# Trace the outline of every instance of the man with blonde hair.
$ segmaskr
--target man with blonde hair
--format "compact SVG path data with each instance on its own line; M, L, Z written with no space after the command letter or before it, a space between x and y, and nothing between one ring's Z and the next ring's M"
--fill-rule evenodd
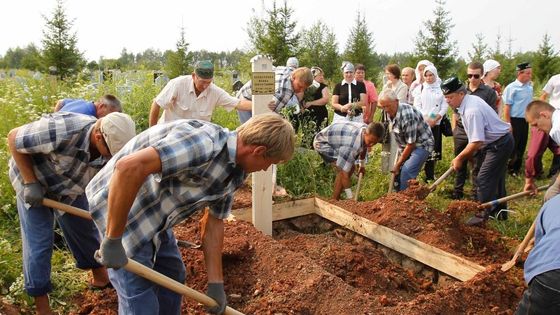
M90 205L90 211L97 227L104 237L96 256L98 261L109 268L109 276L118 293L120 314L180 314L181 295L158 286L150 281L120 268L126 264L129 257L181 283L185 281L185 268L172 231L172 227L202 209L209 207L202 230L202 244L208 277L208 295L219 304L209 312L222 314L226 306L226 295L224 290L222 270L222 253L224 229L223 219L229 216L235 191L241 186L249 173L267 169L270 165L280 163L291 159L295 145L295 133L290 123L277 114L270 113L255 116L233 131L202 120L180 120L152 127L131 140L128 146L113 158L109 163L89 184L86 191Z

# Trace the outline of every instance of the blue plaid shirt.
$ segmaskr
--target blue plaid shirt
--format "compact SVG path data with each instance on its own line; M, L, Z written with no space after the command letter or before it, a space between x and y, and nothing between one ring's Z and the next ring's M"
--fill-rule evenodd
M276 103L275 111L278 112L284 107L288 105L290 101L295 94L293 89L291 80L291 76L293 69L289 67L277 67L275 70L275 93L273 99ZM237 94L242 96L248 100L252 100L252 82L248 81L240 90Z
M350 171L356 160L365 147L363 143L363 132L367 125L359 122L337 122L323 129L315 136L313 145L315 150L321 155L326 162L336 162L336 166L346 172Z
M40 183L46 190L46 197L69 204L78 196L82 195L87 184L100 169L101 165L90 162L90 136L96 121L95 117L80 114L65 112L44 115L40 120L21 126L17 133L15 143L17 152L28 154L32 161L34 173ZM9 174L12 184L18 195L23 193L23 179L13 157L9 163Z
M393 127L392 132L394 133L396 141L402 150L407 144L414 144L418 147L422 148L429 152L432 152L434 147L434 138L429 125L424 121L422 113L412 106L404 103L399 103L397 112L393 121Z
M153 147L158 153L161 160L162 172L149 175L140 189L130 210L123 238L123 245L130 258L143 246L149 242L153 242L157 249L159 245L157 235L188 217L196 211L208 206L212 215L217 218L224 219L229 215L233 200L233 193L240 187L247 176L243 169L236 165L237 133L208 122L199 120L179 120L155 126L143 132L127 143L92 180L85 190L90 204L90 211L97 227L105 235L107 219L107 204L109 184L116 162L125 156L148 147Z

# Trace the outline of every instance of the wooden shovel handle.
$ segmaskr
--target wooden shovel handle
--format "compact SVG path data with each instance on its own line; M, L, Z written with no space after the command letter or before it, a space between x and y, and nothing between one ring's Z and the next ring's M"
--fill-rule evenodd
M512 195L500 198L496 200L490 201L479 205L479 208L488 208L499 204L504 202L522 197L526 196L531 194L531 191L523 191L525 192L520 192ZM547 189L551 186L549 185L545 185L537 188L537 191L542 191Z
M175 292L191 298L200 303L210 307L216 306L217 304L214 300L206 295L199 292L166 276L131 259L128 259L128 263L123 268L128 271L147 279L159 285ZM53 208L87 219L92 219L91 215L88 211L49 199L45 198L43 201L43 205ZM230 307L226 307L225 314L236 315L244 314Z
M361 184L363 176L363 173L360 172L358 176L358 180L356 190L354 197L354 201L358 201L358 198L360 191Z
M430 186L429 185L429 190L431 191L435 190L436 187L444 180L454 171L453 167L451 167L442 175Z

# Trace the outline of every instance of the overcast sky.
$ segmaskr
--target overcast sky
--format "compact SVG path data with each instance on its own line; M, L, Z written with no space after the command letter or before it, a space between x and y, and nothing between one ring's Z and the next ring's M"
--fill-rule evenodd
M107 58L118 58L122 49L137 53L149 48L162 50L174 49L180 34L180 28L184 24L189 49L215 51L242 49L247 47L248 39L245 29L248 21L253 14L262 12L263 2L267 8L271 7L272 0L209 0L197 1L175 0L144 1L132 0L64 0L66 15L74 20L74 30L78 36L78 47L88 60L98 60L100 56ZM467 57L477 33L483 33L490 47L495 47L497 33L502 34L502 49L507 48L507 38L513 38L513 52L536 50L546 31L550 36L555 49L560 49L560 33L558 29L560 1L526 0L493 1L489 0L448 0L446 6L455 25L451 32L452 39L458 41L460 55ZM299 29L308 27L320 19L335 31L340 51L344 48L358 10L365 15L369 28L373 35L376 51L380 53L411 52L414 48L414 39L424 20L432 18L435 1L431 0L346 0L342 1L324 0L289 0L288 5L295 10L293 17L297 22ZM1 0L0 5L1 16L0 21L0 55L4 55L8 48L23 47L32 42L39 46L45 22L41 15L52 16L56 0ZM284 1L278 0L280 6Z

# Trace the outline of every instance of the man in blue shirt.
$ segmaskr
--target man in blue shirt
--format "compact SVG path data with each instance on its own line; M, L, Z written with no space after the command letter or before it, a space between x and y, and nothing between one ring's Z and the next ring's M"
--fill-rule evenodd
M452 166L456 172L478 151L482 154L480 170L476 179L477 185L477 196L479 202L485 202L497 199L506 195L505 181L506 163L513 149L513 137L509 131L510 125L501 120L495 111L483 100L479 97L467 94L467 90L455 76L443 82L441 86L444 95L448 103L461 117L468 140L468 144L452 161ZM470 225L482 224L488 219L490 214L494 214L499 210L496 205L490 211L478 214L466 223Z
M560 213L558 210L560 207L560 196L557 195L546 202L540 210L535 220L535 240L534 247L531 251L524 265L524 277L528 287L525 291L517 309L515 314L560 314Z
M78 113L87 115L92 116L97 118L101 118L112 112L122 112L122 108L121 103L114 95L107 94L102 97L96 102L87 101L82 99L63 99L58 101L54 109L54 113L60 111Z
M363 161L368 149L377 144L384 134L384 128L382 124L377 122L370 123L369 125L359 122L336 122L322 130L315 136L313 146L326 163L332 164L336 167L337 171L333 193L333 199L339 200L342 190L350 187L350 177L354 170L354 163L360 156ZM361 166L359 172L366 172Z
M233 131L202 120L178 120L154 126L132 139L124 149L112 158L90 183L86 189L93 220L104 237L96 256L97 261L108 267L110 280L118 293L120 314L180 314L181 295L161 287L139 276L120 268L127 263L129 257L181 283L185 281L185 268L171 228L201 209L208 208L202 235L202 246L204 253L208 278L208 295L219 303L210 312L222 314L226 306L222 267L222 253L224 229L223 219L229 216L235 191L241 186L249 173L266 169L271 165L291 159L295 145L295 133L290 123L275 113L257 115Z
M531 65L527 62L516 65L517 75L517 79L506 87L504 94L504 120L511 125L515 146L508 165L508 169L511 174L516 176L520 171L528 138L528 125L525 119L525 112L527 105L533 100L533 87L531 82L532 74Z

